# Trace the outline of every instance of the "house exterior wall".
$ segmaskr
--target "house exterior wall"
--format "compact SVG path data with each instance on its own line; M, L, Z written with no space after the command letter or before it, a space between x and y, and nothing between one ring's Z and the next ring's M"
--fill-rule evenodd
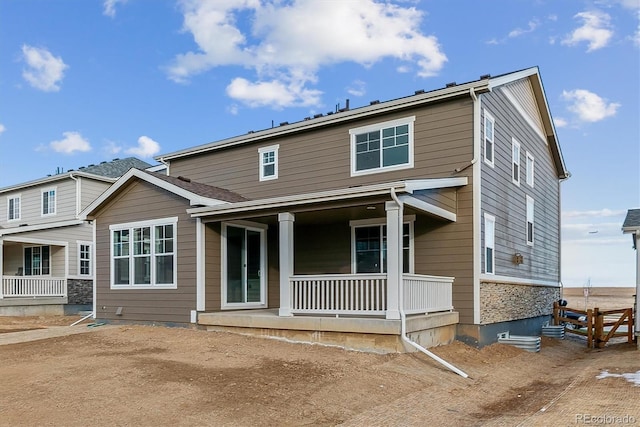
M99 181L82 177L78 177L80 189L80 205L79 210L81 211L85 208L106 190L110 187L111 183Z
M78 261L78 248L79 242L91 242L93 238L92 225L85 223L70 226L18 233L5 236L5 240L18 241L26 241L20 245L5 243L3 253L3 274L14 275L18 268L23 266L24 253L23 248L29 246L51 245L51 275L57 277L65 277L65 243L67 248L68 273L70 277L89 279L93 276L80 276Z
M7 192L0 195L0 226L5 227L15 227L21 224L36 225L56 221L60 221L74 219L76 214L76 185L74 181L70 179L65 179L30 187L22 188L12 192ZM56 210L55 214L42 216L42 191L55 188L56 192ZM19 194L21 203L20 210L21 215L20 220L14 221L8 221L8 206L7 208L8 198L15 196Z
M481 212L495 216L495 258L494 275L484 274L480 282L480 324L486 324L545 316L552 313L553 301L559 298L560 264L560 181L547 143L534 128L536 120L526 121L509 98L500 89L481 96L483 117L486 111L495 119L494 132L494 168L481 160ZM528 244L526 234L527 220L526 205L527 195L534 200L534 245ZM519 186L512 181L512 142L514 138L520 145L520 181ZM530 186L526 180L527 160L527 151L534 157L534 186ZM480 225L482 232L481 271L485 274L485 237L484 222L481 216ZM526 100L526 85L518 84L519 100ZM517 252L523 256L523 264L516 264L513 257ZM522 106L529 114L534 116L531 103ZM538 286L522 285L528 282Z
M170 173L174 176L186 176L195 181L229 189L251 199L258 199L409 179L432 178L469 177L469 184L461 189L441 192L425 192L418 197L437 206L457 210L457 223L446 224L418 221L419 230L416 235L415 272L421 274L454 276L453 301L462 321L473 321L473 215L472 211L473 199L472 168L468 167L458 174L454 169L467 167L473 157L473 102L469 97L335 125L322 129L213 151L170 161ZM414 168L350 177L350 161L351 151L349 129L415 115L414 132ZM296 274L331 273L350 273L350 229L347 223L340 226L324 225L302 226L296 223L294 232L296 252L294 270ZM258 148L279 144L279 163L278 180L259 182ZM276 271L269 271L269 307L275 307L278 303ZM277 265L273 261L277 253L269 251L270 269ZM219 301L210 300L207 292L207 306L219 307ZM277 234L272 237L271 226L268 241L277 243ZM207 277L216 270L208 264ZM207 248L207 258L215 250Z
M482 96L482 105L495 119L495 167L491 168L486 162L481 162L482 192L481 201L482 211L496 216L496 233L495 246L496 261L495 270L497 275L525 278L530 278L558 283L560 279L560 246L559 227L560 183L547 145L521 117L511 102L499 90ZM527 194L534 199L534 243L531 247L526 241L526 198ZM512 183L512 137L520 143L520 186ZM533 189L526 182L526 151L533 154L535 161L535 177ZM517 252L524 256L524 263L519 265L513 263L513 255ZM482 262L484 273L484 250Z
M187 215L188 201L147 183L135 180L120 191L116 197L95 214L96 233L96 318L114 321L120 320L148 322L190 323L191 310L196 310L196 220ZM110 289L110 225L164 218L178 217L177 228L177 289ZM117 308L122 306L122 315L116 315Z
M251 199L257 199L307 193L370 184L418 178L451 177L455 169L469 162L473 156L472 131L472 102L470 98L394 112L286 136L217 150L188 157L170 160L170 172L172 176L186 176L195 181L228 189ZM415 147L414 168L350 177L350 129L415 115ZM258 148L279 144L279 170L277 179L259 182Z

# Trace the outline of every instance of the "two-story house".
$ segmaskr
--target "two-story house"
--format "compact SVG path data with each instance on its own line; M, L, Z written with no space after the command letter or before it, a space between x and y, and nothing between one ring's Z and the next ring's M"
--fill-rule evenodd
M429 91L418 90L411 96L314 117L163 155L156 159L168 167L168 177L137 170L128 172L83 212L82 217L94 222L97 247L95 318L106 321L195 323L211 329L263 334L363 348L404 350L403 336L426 347L459 339L482 345L497 341L497 334L508 331L514 334L539 333L560 293L560 182L568 177L537 67Z
M92 309L93 291L93 227L79 218L79 213L121 176L131 168L147 168L152 166L136 158L124 158L80 168L74 171L62 172L40 179L0 189L0 272L2 276L2 285L0 289L0 313L5 315L60 314Z

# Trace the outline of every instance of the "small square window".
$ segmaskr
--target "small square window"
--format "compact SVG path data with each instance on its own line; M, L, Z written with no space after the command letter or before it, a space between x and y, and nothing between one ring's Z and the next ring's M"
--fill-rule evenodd
M259 162L260 166L259 175L259 180L262 181L277 179L278 177L278 155L279 145L275 145L273 146L265 147L258 149L259 155Z

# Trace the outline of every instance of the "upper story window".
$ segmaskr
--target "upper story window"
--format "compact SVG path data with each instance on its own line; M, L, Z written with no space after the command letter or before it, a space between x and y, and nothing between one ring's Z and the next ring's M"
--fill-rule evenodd
M273 146L265 147L258 149L259 155L259 165L260 163L259 180L262 181L277 179L278 177L278 155L279 145L275 145Z
M24 248L24 276L45 275L50 275L50 246L33 246Z
M532 154L527 151L526 156L526 180L527 184L531 187L534 187L534 178L535 164L535 160Z
M512 139L512 182L519 186L520 184L520 155L521 151L520 148L520 144L514 139Z
M357 274L366 273L387 273L387 238L386 225L378 223L374 220L364 220L362 221L352 221L352 244L353 266L352 271ZM403 263L403 273L412 273L413 267L413 224L412 220L403 224L402 235Z
M485 248L485 274L495 274L495 217L491 215L484 213L484 222L485 228L484 232Z
M351 176L361 175L392 170L404 169L413 167L414 124L415 116L362 127L350 130L351 148Z
M42 207L41 211L42 215L52 215L56 213L56 188L48 189L42 192L42 202L41 207Z
M484 116L484 161L492 167L494 167L494 136L495 120L485 109Z
M87 242L83 243L78 243L78 271L79 275L88 276L92 274L91 269L91 244Z
M176 271L177 250L176 239L177 218L168 218L163 220L114 225L110 225L111 239L111 288L177 288Z
M8 221L19 220L21 217L21 199L20 194L16 196L12 196L7 198L7 205L8 209L7 216Z
M528 245L534 245L534 199L527 195L526 198L526 240Z

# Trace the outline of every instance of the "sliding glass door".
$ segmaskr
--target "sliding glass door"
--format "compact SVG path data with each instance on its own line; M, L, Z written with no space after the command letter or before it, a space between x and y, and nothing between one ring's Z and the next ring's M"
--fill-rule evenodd
M265 246L265 229L246 227L224 224L223 229L224 242L223 247L224 254L223 289L223 305L230 307L255 306L262 306L266 304L266 277L264 273L266 267Z

